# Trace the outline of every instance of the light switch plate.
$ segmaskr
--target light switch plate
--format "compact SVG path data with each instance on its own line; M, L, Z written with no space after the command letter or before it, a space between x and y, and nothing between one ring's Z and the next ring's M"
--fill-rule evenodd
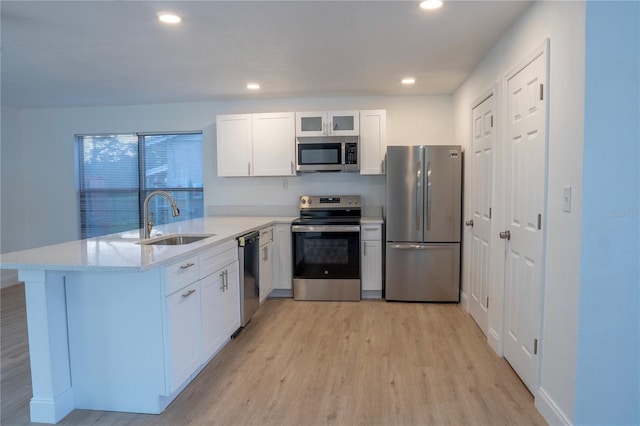
M563 191L563 211L566 212L570 212L571 210L571 186L564 186Z

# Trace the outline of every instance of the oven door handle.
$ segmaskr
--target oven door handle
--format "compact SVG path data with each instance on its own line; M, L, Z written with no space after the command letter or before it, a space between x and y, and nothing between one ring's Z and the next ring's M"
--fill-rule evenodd
M360 232L360 225L292 225L292 232L304 233L305 232L333 232L335 233Z

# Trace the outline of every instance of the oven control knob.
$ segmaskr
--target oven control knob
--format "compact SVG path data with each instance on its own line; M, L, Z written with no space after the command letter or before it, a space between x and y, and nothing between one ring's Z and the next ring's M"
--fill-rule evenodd
M301 201L302 206L303 205L307 203L307 200L303 198Z
M310 198L308 201L309 206L311 203L312 205L312 201Z

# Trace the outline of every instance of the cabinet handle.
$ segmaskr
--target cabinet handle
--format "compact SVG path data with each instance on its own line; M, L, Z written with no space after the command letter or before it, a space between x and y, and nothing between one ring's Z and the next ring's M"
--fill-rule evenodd
M292 160L290 163L291 171L292 176L294 173L294 164Z
M228 289L228 271L226 270L223 272L224 276L224 283L225 291L229 290Z
M224 271L219 274L221 283L221 286L219 287L221 291L224 291Z
M182 265L181 264L180 269L184 270L194 266L196 264L192 263L188 263L184 265Z
M364 228L365 231L377 231L377 228L373 227L374 228Z
M384 166L384 160L385 159L381 160L380 165L380 169L381 173L385 174L383 173L385 173Z
M364 247L364 251L363 255L366 256L367 254L367 243L365 240L363 246Z
M196 292L195 288L190 290L182 294L182 298L187 298Z
M252 175L251 174L251 164L252 163L248 162L248 176Z

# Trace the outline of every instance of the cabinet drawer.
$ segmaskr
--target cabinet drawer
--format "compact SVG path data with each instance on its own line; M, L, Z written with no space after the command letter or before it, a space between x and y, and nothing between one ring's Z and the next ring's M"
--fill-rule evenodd
M382 236L382 232L381 225L374 225L368 224L370 225L364 224L366 225L361 225L361 240L365 241L381 241Z
M200 273L199 277L203 278L207 276L237 260L238 260L238 249L236 240L232 240L205 250L199 256Z
M273 241L273 227L268 227L260 230L260 245L263 245Z
M168 266L165 269L166 295L169 295L191 283L198 280L198 256L194 256Z

